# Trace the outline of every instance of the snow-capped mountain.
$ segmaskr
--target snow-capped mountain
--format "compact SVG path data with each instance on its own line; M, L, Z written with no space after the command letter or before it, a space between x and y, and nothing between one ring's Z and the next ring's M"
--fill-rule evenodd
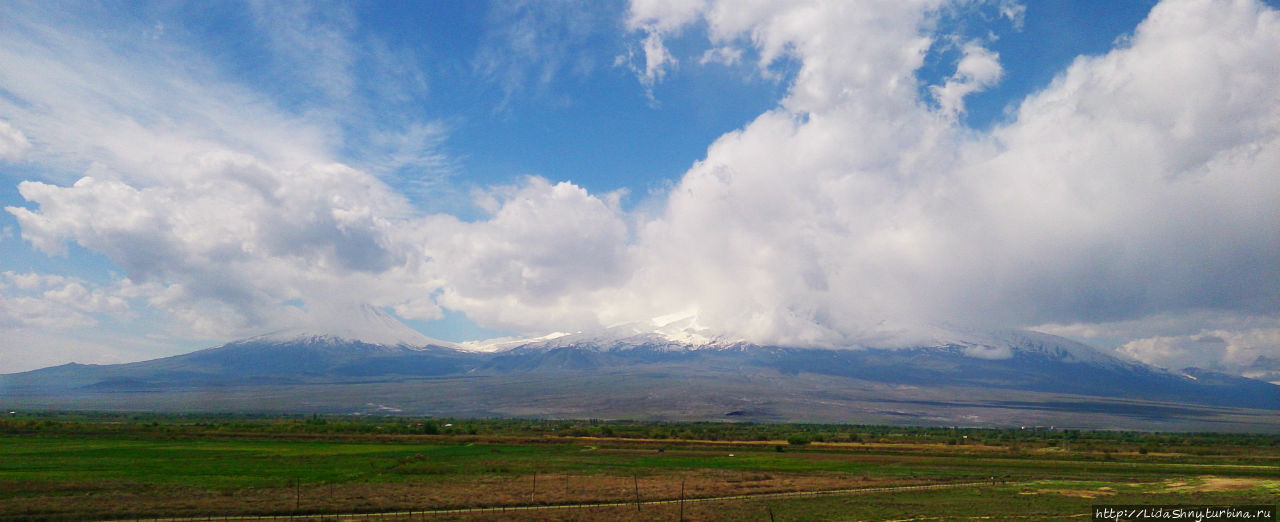
M678 351L696 349L723 348L745 343L741 338L718 334L698 324L696 316L664 316L645 321L626 323L596 330L571 333L558 332L534 338L504 338L458 344L459 348L470 351L494 353L517 349L524 350L546 350L570 347L585 347L602 351L631 349L640 347Z
M1088 345L1048 334L1022 330L982 331L944 326L931 325L909 329L885 329L839 345L823 347L819 349L846 350L945 349L978 359L1003 360L1013 358L1016 353L1037 355L1067 362L1120 367L1143 366L1139 362L1104 352ZM663 351L680 351L775 346L775 343L752 343L741 338L719 334L698 325L696 317L685 317L674 320L659 318L651 321L628 323L594 331L571 333L558 333L527 339L508 338L460 344L459 349L481 352L528 351L545 351L563 348L577 348L598 351L611 351L641 349ZM788 348L812 348L783 344L776 346Z
M1151 418L1193 418L1198 429L1280 409L1280 385L1196 369L1173 372L1122 358L1061 337L1029 331L981 332L937 326L913 330L888 329L836 346L814 347L750 342L712 332L690 317L625 324L595 331L455 344L429 339L374 308L362 308L357 316L326 326L281 331L183 355L123 365L67 365L0 377L0 400L21 397L58 407L82 407L87 402L128 409L166 403L171 393L181 395L201 410L207 397L256 397L290 387L295 401L312 404L321 396L332 405L384 403L387 395L401 398L397 408L434 414L601 416L613 415L712 419L729 413L759 420L812 420L816 418L858 420L854 406L875 400L887 404L909 403L935 411L919 422L960 422L953 410L980 407L988 415L1007 415L1009 419L1051 418L1058 410L1107 428L1120 414L1142 428ZM260 410L258 404L225 399L216 409ZM273 408L292 412L288 400ZM978 407L971 397L988 397ZM1217 414L1229 420L1203 420Z
M263 343L322 342L358 342L376 346L395 347L423 347L428 346L455 347L455 343L440 340L429 337L409 327L395 318L372 306L366 304L326 314L306 325L277 331L244 340Z
M982 332L935 326L906 336L897 331L849 346L820 348L755 344L725 337L701 336L699 345L682 341L682 331L663 328L645 324L630 324L594 332L575 333L525 341L505 340L500 350L493 350L478 371L494 374L564 372L613 372L647 368L673 367L702 369L707 375L730 369L737 372L772 370L788 375L818 375L900 385L938 387L959 386L1151 400L1189 401L1203 404L1280 407L1280 387L1243 378L1228 379L1223 374L1207 380L1193 373L1169 371L1117 356L1075 341L1039 332L1013 330ZM904 344L903 339L916 339L916 345ZM886 342L884 347L870 342Z
M1037 355L1066 362L1123 368L1131 368L1145 366L1139 362L1113 353L1109 353L1088 345L1050 334L1026 330L1008 330L983 332L956 330L956 335L948 342L936 344L933 346L959 346L967 356L990 359L1008 359L1019 353Z

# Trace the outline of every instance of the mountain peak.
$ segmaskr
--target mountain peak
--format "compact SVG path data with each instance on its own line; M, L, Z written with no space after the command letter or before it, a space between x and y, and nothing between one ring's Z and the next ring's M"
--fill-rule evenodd
M1137 362L1087 345L1054 335L1026 330L1001 330L983 331L950 325L883 325L860 338L836 345L818 346L781 343L755 343L739 338L716 334L713 330L700 326L695 315L672 315L649 320L621 324L601 329L571 333L557 333L535 338L507 338L461 343L457 348L471 352L546 351L564 348L575 348L598 352L608 352L641 348L670 352L769 346L802 349L822 349L838 351L928 350L953 351L969 358L992 361L1002 361L1028 355L1065 363L1082 364L1121 369L1142 366Z
M742 339L718 334L698 323L696 315L677 315L660 316L649 320L617 324L609 327L570 333L558 332L538 337L526 338L515 338L511 337L460 343L460 349L478 352L497 352L526 347L550 349L564 347L589 345L602 350L643 346L663 346L678 350L732 346L743 343Z
M433 346L453 347L454 343L431 338L409 327L394 317L371 305L363 304L358 306L346 307L327 312L312 320L309 324L277 331L248 339L255 341L279 342L340 340L345 341L357 341L372 345L416 347Z

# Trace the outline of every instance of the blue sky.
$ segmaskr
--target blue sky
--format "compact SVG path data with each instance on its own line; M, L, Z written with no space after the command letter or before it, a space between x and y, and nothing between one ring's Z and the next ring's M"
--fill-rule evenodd
M1189 0L786 3L748 7L728 2L635 2L15 3L0 27L0 310L0 373L68 362L117 362L173 354L282 328L342 322L343 311L366 303L393 314L422 332L449 341L579 330L682 316L704 333L761 342L846 347L924 336L936 323L981 328L1033 328L1065 335L1166 367L1199 365L1244 372L1260 357L1280 357L1280 241L1277 237L1277 95L1269 82L1280 76L1275 2Z

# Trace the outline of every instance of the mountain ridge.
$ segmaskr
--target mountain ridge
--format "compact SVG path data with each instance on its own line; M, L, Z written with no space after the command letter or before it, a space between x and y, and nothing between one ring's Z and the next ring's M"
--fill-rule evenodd
M974 418L993 423L1053 419L1053 414L1108 428L1108 421L1140 424L1153 418L1192 421L1198 429L1213 429L1217 422L1232 426L1270 426L1280 405L1280 386L1205 370L1170 371L1114 356L1084 344L1048 334L1014 330L939 336L937 346L828 348L772 346L706 337L702 344L682 343L663 333L630 329L504 341L499 350L483 351L457 344L377 344L327 333L297 332L252 337L181 355L119 365L66 365L0 376L0 398L7 407L26 405L127 408L181 404L198 409L247 409L348 411L364 403L393 404L403 412L488 415L683 418L711 420L735 411L733 420L792 421L854 417L898 422L898 408L863 408L861 404L912 404L928 413L901 418L905 422L954 422Z

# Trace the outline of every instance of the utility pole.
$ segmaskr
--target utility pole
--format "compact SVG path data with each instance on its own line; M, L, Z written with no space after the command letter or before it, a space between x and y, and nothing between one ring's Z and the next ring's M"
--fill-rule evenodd
M633 474L633 478L635 490L635 498L636 502L637 512L640 512L641 508L641 504L640 499L638 488L638 474Z

